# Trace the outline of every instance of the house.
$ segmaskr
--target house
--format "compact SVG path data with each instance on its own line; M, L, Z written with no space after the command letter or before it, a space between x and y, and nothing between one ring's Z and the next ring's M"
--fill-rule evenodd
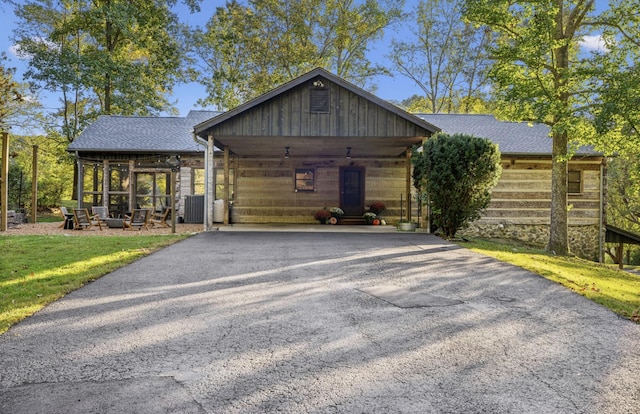
M544 245L548 238L550 209L551 143L546 126L501 122L488 115L410 114L322 69L316 69L228 112L191 111L187 117L101 117L68 147L76 154L80 171L79 187L82 205L106 205L113 211L128 211L135 206L161 208L169 204L171 171L175 171L178 216L189 222L203 222L207 229L217 223L314 223L313 213L326 207L340 207L354 220L361 217L371 202L380 201L386 204L385 216L393 223L401 218L415 219L419 217L411 175L410 150L441 130L448 133L464 133L488 138L497 143L502 153L503 172L491 202L482 219L472 224L466 232L525 240ZM569 164L569 188L571 249L580 256L598 259L604 239L604 157L587 149L580 149Z
M502 172L499 182L493 190L490 204L480 220L474 222L462 234L521 240L542 246L548 242L549 237L551 194L551 164L552 142L548 125L498 121L491 115L420 114L416 116L440 127L447 134L461 133L489 139L498 145L501 152ZM568 229L571 251L576 255L601 262L605 234L606 158L587 146L575 149L573 157L568 164L568 198L569 212Z

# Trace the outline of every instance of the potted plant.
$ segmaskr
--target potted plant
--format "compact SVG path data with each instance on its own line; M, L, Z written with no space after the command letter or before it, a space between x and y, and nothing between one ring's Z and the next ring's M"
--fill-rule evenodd
M344 214L344 212L341 208L337 207L331 207L329 210L332 217L336 218L337 219L341 218Z
M375 213L371 212L367 212L365 213L364 213L363 217L367 223L368 224L373 224L374 220L377 220L377 216Z
M380 215L386 208L386 207L385 203L378 201L371 203L368 210L376 215Z
M398 231L414 232L416 228L416 223L405 219L403 219L398 222L397 227Z
M322 224L326 224L327 220L329 220L332 216L331 217L331 212L328 210L324 209L322 210L318 210L314 215L314 219L319 221Z

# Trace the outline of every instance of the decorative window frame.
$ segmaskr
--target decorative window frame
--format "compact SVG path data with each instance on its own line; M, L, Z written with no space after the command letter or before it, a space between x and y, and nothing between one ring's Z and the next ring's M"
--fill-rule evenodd
M313 168L296 168L294 174L294 192L315 192L316 176L316 170Z

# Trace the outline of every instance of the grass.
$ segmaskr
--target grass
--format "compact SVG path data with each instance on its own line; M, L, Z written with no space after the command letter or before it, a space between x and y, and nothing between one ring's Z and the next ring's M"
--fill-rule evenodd
M79 237L53 236L0 236L0 249L2 256L0 263L0 334L4 333L10 326L31 315L46 305L79 288L89 282L155 251L187 237L187 235L120 237L116 236L108 237L95 236Z
M640 276L617 269L617 265L606 265L573 257L563 257L547 254L544 250L522 245L516 245L512 242L506 243L478 239L460 244L471 250L523 268L564 286L585 297L608 308L616 314L640 323Z

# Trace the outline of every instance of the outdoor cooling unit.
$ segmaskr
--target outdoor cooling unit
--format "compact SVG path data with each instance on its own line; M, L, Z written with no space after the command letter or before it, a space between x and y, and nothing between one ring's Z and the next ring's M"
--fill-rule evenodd
M189 196L185 196L185 201L184 222L187 223L200 223L200 224L204 222L204 195L191 195Z

